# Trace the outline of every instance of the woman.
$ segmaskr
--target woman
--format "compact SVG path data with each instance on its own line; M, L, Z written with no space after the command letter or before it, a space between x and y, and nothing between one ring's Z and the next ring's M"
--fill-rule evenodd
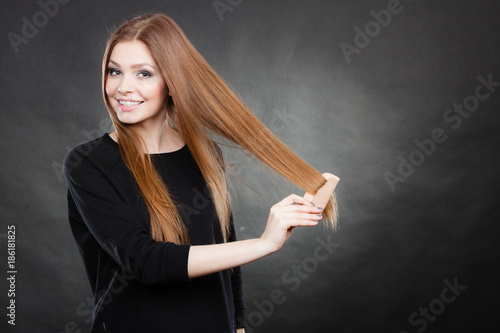
M245 322L240 266L278 251L296 226L316 226L324 216L333 228L337 219L334 198L323 210L293 193L272 206L264 233L260 238L236 241L223 158L219 148L209 137L209 132L214 132L246 149L286 178L311 193L315 193L325 182L321 174L299 158L277 139L240 101L189 42L180 28L168 16L158 14L139 17L125 23L116 30L108 42L103 61L103 96L116 131L74 148L67 155L64 162L64 172L68 187L69 218L72 231L82 256L95 299L92 332L244 332Z

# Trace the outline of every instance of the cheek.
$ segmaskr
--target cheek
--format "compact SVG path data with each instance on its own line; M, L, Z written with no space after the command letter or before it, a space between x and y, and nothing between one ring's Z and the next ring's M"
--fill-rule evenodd
M113 97L116 93L117 89L117 83L113 81L115 80L110 80L108 79L105 86L105 91L109 98Z
M144 98L151 100L155 99L162 103L165 99L168 93L166 86L163 82L148 82L141 86L140 93Z

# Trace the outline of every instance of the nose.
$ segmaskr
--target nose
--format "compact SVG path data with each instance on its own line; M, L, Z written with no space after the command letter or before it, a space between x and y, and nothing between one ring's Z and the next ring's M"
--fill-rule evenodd
M128 76L124 75L122 78L118 87L118 92L122 94L126 94L134 92L134 88L135 89L131 78L128 78Z

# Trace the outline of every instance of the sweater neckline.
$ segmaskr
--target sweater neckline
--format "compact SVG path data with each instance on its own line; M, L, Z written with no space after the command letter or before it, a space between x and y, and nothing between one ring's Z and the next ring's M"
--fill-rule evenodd
M189 153L189 150L186 143L184 146L177 150L169 152L157 153L148 154L152 157L169 158L174 158L183 156L187 153ZM109 141L117 148L118 148L118 144L115 140L110 137L109 133L105 133L104 137Z

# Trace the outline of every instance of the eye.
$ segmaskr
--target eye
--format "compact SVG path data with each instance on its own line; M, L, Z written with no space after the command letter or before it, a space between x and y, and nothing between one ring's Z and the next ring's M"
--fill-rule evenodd
M118 70L114 68L108 68L108 71L107 71L110 76L116 76L121 74L122 73Z
M150 72L146 71L142 71L138 73L138 76L141 78L147 78L152 76L152 74Z

